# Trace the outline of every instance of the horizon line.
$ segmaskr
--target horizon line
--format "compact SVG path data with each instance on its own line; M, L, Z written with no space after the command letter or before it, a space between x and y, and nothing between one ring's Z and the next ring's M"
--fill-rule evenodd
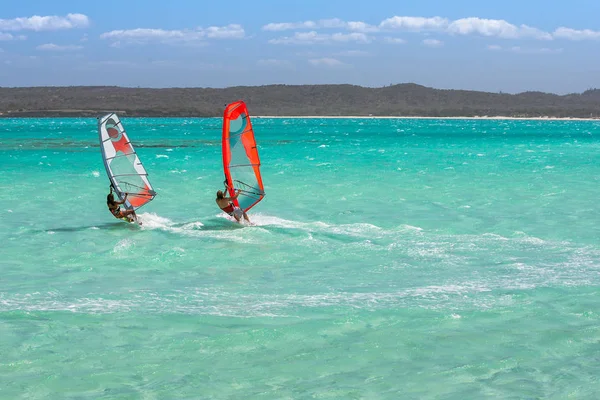
M312 84L294 84L276 83L257 85L238 85L222 87L181 86L161 87L128 86L114 85L49 85L27 86L0 86L0 89L27 89L60 88L109 88L132 89L157 90L199 89L204 90L223 90L239 88L253 88L277 86L297 87L320 86L348 86L374 90L398 86L415 86L427 89L442 91L456 91L473 92L493 94L516 95L531 93L545 94L559 96L580 95L589 91L600 90L599 88L591 87L580 92L571 92L563 94L537 90L528 90L517 92L509 92L501 90L496 91L492 91L469 89L451 89L445 88L445 89L428 86L412 82L405 82L379 86L364 86L350 83Z

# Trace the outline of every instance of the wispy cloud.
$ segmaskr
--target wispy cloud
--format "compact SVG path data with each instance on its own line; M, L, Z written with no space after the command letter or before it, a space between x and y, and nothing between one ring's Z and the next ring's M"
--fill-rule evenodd
M11 19L0 19L0 30L18 31L21 30L44 31L79 28L83 28L88 27L90 22L88 17L83 14L68 14L65 16L41 16L23 17Z
M306 45L317 44L344 43L345 42L370 43L370 39L366 34L357 32L345 34L344 33L326 34L320 34L315 31L311 31L309 32L297 32L292 36L269 40L269 43L274 44L283 44L287 45L292 44L304 44Z
M268 31L285 31L290 30L311 29L326 28L331 27L335 27L339 28L343 26L343 22L338 19L329 19L331 20L311 21L298 22L286 23L270 23L262 27L263 30ZM332 25L338 25L336 26L330 26Z
M4 33L0 32L0 41L22 40L26 40L26 36L22 35L13 35L9 33Z
M552 40L552 35L539 29L524 25L516 26L504 20L484 19L473 17L469 18L465 18L454 21L448 26L447 31L452 34L467 35L476 34L489 37L495 37L507 39L530 38L542 40Z
M515 46L510 48L510 51L517 53L524 54L559 54L563 52L563 48L529 48L525 47L525 48L519 46Z
M514 40L520 39L544 40L549 41L555 39L582 40L600 40L600 31L596 31L587 29L579 30L566 27L561 27L552 32L548 32L541 29L524 24L514 24L502 19L490 19L475 17L470 17L453 20L438 16L429 17L417 16L392 16L375 25L362 21L347 21L337 18L317 20L313 21L270 23L262 27L263 31L278 32L293 30L298 31L310 30L309 34L315 34L317 30L328 29L342 29L356 33L373 34L388 33L398 31L417 33L436 32L434 33L459 36L476 35L480 36ZM295 37L303 33L296 32L294 36L276 39L272 39L272 42L292 44L302 42ZM389 43L402 43L404 39L395 39L388 37L383 39Z
M361 50L349 50L345 51L341 51L334 54L335 56L346 57L363 57L368 56L371 54L369 52Z
M312 59L308 60L311 65L315 66L336 67L341 67L346 65L346 64L334 58L320 58L316 59Z
M380 28L388 30L400 30L420 32L425 31L439 31L445 29L449 23L448 19L440 17L422 17L400 16L396 16L383 20L379 25Z
M74 51L78 50L83 49L83 46L77 45L57 45L53 43L46 43L48 44L43 44L36 47L36 49L44 51Z
M516 46L508 47L504 47L497 45L488 45L487 49L491 51L500 51L516 53L521 54L558 54L563 52L563 48L549 48L545 47L541 48L536 48Z
M128 44L145 44L152 43L175 44L202 42L208 39L240 39L245 37L245 32L242 26L237 24L232 24L220 27L212 26L214 27L180 30L170 30L141 28L126 30L115 30L101 34L99 38L114 41L113 45Z
M324 19L316 21L309 21L285 23L271 23L263 26L262 29L266 31L272 31L276 32L294 30L311 29L309 30L322 29L346 29L352 31L367 33L377 31L378 27L366 23L361 21L351 21L347 22L337 18L331 19Z
M293 65L290 61L278 59L262 59L257 61L257 65L261 67L278 68L291 68L294 66Z
M578 30L564 27L559 27L561 28L556 29L553 35L556 38L572 40L576 41L587 40L600 40L600 31L595 31L587 29L582 30Z
M439 47L443 46L444 43L442 41L435 39L427 39L423 40L423 42L424 45L430 47Z
M200 31L203 31L207 38L216 39L241 39L245 37L245 32L242 26L238 24L228 24L230 25L219 27L214 26L204 29L200 28Z
M395 44L404 44L408 42L405 39L392 37L384 37L383 39L386 43Z

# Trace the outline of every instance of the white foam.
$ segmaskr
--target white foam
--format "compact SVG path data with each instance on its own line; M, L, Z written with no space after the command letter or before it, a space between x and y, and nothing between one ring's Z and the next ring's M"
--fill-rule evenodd
M94 177L100 177L100 175L99 171L93 171L92 174Z
M320 227L325 228L330 226L324 223L320 222L309 223L283 219L275 216L271 216L258 213L259 214L253 214L252 219L253 223L258 226L277 226L286 228L309 229L316 227Z
M199 221L195 221L195 222L188 223L183 225L181 228L183 230L194 230L203 229L201 228L205 225L203 223Z
M169 156L168 155L158 154L157 153L156 158L164 158L169 159Z
M405 224L398 226L398 228L402 231L407 231L422 232L423 230L422 228Z
M167 218L158 215L154 213L143 213L137 215L138 220L142 222L142 229L154 229L167 228L173 225L173 221Z
M130 238L126 238L121 240L114 246L113 251L114 254L118 254L123 252L130 248L134 245L134 241Z
M142 222L142 230L160 230L186 236L199 237L209 237L217 239L228 240L243 243L250 243L260 240L245 233L241 233L240 230L206 230L202 228L206 225L199 221L190 222L180 226L168 218L162 217L153 213L145 213L137 216ZM225 217L229 220L229 217L222 214L217 217Z

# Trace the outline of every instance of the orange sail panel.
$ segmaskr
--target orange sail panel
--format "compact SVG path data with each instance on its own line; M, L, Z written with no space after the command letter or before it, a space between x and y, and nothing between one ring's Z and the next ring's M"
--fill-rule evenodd
M224 170L226 181L229 187L229 195L233 196L236 190L240 189L240 195L233 203L246 212L263 199L265 194L260 169L260 161L255 138L247 108L243 101L238 101L227 106L224 112L222 146Z
M98 120L98 129L101 149L106 171L112 185L121 201L124 197L124 193L129 193L125 205L127 209L136 209L150 202L156 195L148 179L147 173L135 151L117 115L113 113L103 117Z

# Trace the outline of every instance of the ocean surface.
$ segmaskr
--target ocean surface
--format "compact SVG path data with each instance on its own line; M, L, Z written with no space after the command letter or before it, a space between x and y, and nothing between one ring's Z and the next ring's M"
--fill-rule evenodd
M237 225L218 211L214 198L223 181L220 119L121 119L159 196L139 211L142 227L118 221L108 212L105 201L109 186L100 153L95 118L66 119L0 119L0 399L516 399L597 399L600 385L600 121L570 121L379 119L253 119L267 197L248 214L255 226Z

